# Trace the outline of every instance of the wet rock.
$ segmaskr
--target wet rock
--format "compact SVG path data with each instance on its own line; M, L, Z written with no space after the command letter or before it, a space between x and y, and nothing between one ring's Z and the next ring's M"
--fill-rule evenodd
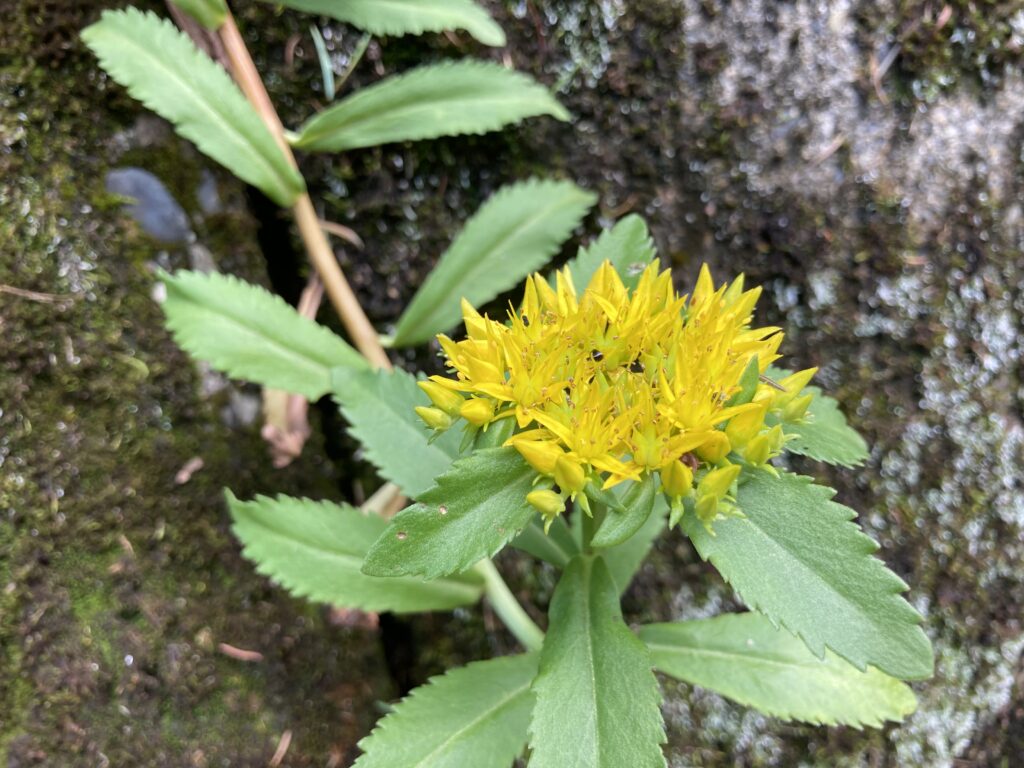
M153 174L140 168L126 167L109 171L105 178L107 192L135 200L124 206L124 210L133 218L148 235L166 244L183 244L194 238L187 214L161 181Z

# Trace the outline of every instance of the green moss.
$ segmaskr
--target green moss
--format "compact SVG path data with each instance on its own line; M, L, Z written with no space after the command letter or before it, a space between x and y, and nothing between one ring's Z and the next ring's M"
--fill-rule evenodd
M1008 67L1018 66L1023 59L1019 32L1014 27L1022 6L1015 0L956 0L938 3L927 0L902 0L897 15L880 16L874 6L864 5L859 17L860 24L873 35L882 30L900 50L892 68L907 95L927 101L965 81L985 86L998 83Z

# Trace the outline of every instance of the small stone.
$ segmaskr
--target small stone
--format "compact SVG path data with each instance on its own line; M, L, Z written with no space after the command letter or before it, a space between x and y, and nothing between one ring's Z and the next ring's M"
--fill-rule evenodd
M185 212L160 180L150 172L134 167L124 167L107 172L104 185L109 193L133 199L135 203L126 203L125 210L148 235L166 244L182 244L194 239L189 220Z

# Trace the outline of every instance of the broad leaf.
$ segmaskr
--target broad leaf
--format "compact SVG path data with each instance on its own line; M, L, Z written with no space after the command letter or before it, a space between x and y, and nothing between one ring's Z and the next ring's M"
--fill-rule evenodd
M620 595L625 593L637 572L646 559L654 542L664 529L668 507L663 496L658 494L654 502L654 509L641 528L624 542L601 552L603 558L613 579L618 586Z
M432 678L401 700L389 714L379 721L371 734L359 742L359 749L367 753L356 760L354 768L508 768L524 748L530 712L534 707L534 698L528 688L537 673L537 654L528 654L488 659Z
M784 446L787 451L831 464L852 467L862 464L869 456L868 446L862 437L848 424L835 399L824 395L820 388L811 386L804 389L801 394L814 394L806 418L798 422L781 421L771 413L765 421L770 424L781 423L784 434L793 437ZM772 378L778 380L790 375L790 371L770 367L767 374Z
M420 288L398 323L393 343L397 346L420 343L457 325L461 319L460 300L464 298L476 307L517 284L523 277L544 265L570 235L596 200L596 196L568 182L531 180L504 187L485 203L467 223Z
M574 284L578 291L583 291L603 261L610 261L628 288L634 288L639 280L639 276L657 255L645 222L639 215L631 214L616 223L614 227L605 231L586 248L581 248L577 256L568 263Z
M506 39L501 27L477 4L468 0L265 0L284 6L337 19L376 35L400 35L463 29L483 44L493 46L505 46Z
M388 525L380 516L364 513L348 505L279 496L275 499L257 495L254 501L241 502L227 491L228 504L234 522L233 531L244 546L244 555L255 563L258 571L284 586L295 595L336 606L376 611L412 612L449 609L476 602L482 593L482 582L473 574L427 581L412 578L382 579L366 576L360 570L366 552Z
M393 371L355 371L343 368L334 371L332 390L349 425L348 433L361 443L366 456L383 478L396 484L406 496L417 498L434 484L434 479L452 465L459 456L460 431L452 428L434 440L430 439L432 433L415 413L416 406L429 406L431 400L416 384L416 378L398 368Z
M542 523L535 517L512 542L512 546L559 568L564 568L572 558L580 552L577 543L563 517L554 518L548 533L544 532Z
M484 134L533 116L548 115L568 121L569 115L544 86L525 75L496 64L468 60L424 66L364 88L310 119L291 140L295 147L313 151L340 151L403 141L409 141L464 134Z
M533 685L536 702L530 727L531 768L563 768L570 766L593 768L652 768L666 766L659 746L665 739L660 707L661 697L648 651L624 623L619 605L618 591L602 559L579 556L571 561L554 592L549 613L549 627L542 650L538 674Z
M355 768L507 768L523 750L533 702L530 686L538 667L535 653L480 661L433 678L426 684L415 689L378 723L371 734L358 743L365 753L355 762Z
M224 0L173 0L173 4L193 18L208 30L216 30L223 24L227 16L228 10Z
M909 687L871 667L861 672L829 651L823 660L815 657L799 639L774 626L760 613L720 615L711 619L649 625L640 628L640 636L650 650L654 664L661 671L692 684L696 684L773 716L818 724L880 727L885 720L900 721L916 709L916 699Z
M398 485L406 496L415 497L432 487L436 477L446 471L459 454L460 430L452 429L431 442L431 432L414 411L415 406L430 405L429 399L417 385L414 377L403 370L381 371L356 370L341 368L333 372L332 392L350 426L348 433L362 444L366 458L375 466L382 477Z
M810 479L784 472L778 479L759 471L738 489L737 504L745 516L714 521L712 536L692 513L683 517L682 526L704 560L710 560L747 604L801 637L814 653L822 658L827 646L861 670L870 664L899 679L922 679L931 676L933 661L930 643L919 625L922 617L899 595L908 587L872 555L879 547L852 522L854 511L831 500L834 490L812 484Z
M595 534L591 542L593 546L603 548L616 546L623 543L644 526L650 516L654 506L656 484L652 473L648 473L647 477L638 482L633 482L622 497L622 503L625 508L625 512L608 511L600 527Z
M243 180L257 187L280 205L289 206L305 188L302 177L289 162L266 126L224 69L199 50L186 35L155 15L130 8L124 11L104 11L100 21L83 30L82 38L99 58L103 68L135 98L172 123L179 134L195 143L199 149Z
M400 512L369 552L363 567L364 573L377 576L414 575L431 578L464 570L480 559L490 557L521 532L536 513L524 498L531 489L536 473L522 458L516 449L511 447L480 450L457 462L436 480L437 486L418 496L420 502Z
M252 381L267 387L288 390L314 401L330 390L330 370L338 365L358 369L367 368L365 359L340 338L324 327L300 315L279 297L229 275L179 271L173 275L161 273L160 278L166 286L167 294L162 306L168 326L178 344L193 356L236 378Z

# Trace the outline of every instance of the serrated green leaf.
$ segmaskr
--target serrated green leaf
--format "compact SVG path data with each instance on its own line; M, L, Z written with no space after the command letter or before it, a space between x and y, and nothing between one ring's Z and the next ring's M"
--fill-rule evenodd
M620 594L624 594L639 569L646 559L654 542L664 529L668 507L663 496L659 495L655 498L653 511L641 528L623 543L605 550L601 553L612 577L618 586Z
M381 477L398 485L405 495L415 498L432 487L436 477L446 471L459 455L460 433L453 428L432 441L430 431L415 412L414 407L431 404L429 399L417 385L412 375L400 369L388 372L342 368L333 371L332 392L349 424L349 434L362 444L365 456L377 469Z
M477 602L482 593L483 583L473 574L426 581L413 578L381 579L365 575L360 570L366 552L387 526L387 522L378 516L364 513L348 505L279 496L275 499L259 495L252 501L242 502L226 491L229 508L234 521L233 530L244 546L244 555L255 563L258 571L279 583L295 595L336 606L376 611L412 612L448 609Z
M160 273L168 293L162 307L176 342L194 357L233 377L299 394L314 401L330 390L330 370L338 365L363 370L368 365L362 356L331 331L300 315L279 297L229 275L181 271L173 275Z
M535 653L476 662L430 679L427 684L415 689L378 723L371 734L358 743L365 753L355 762L355 768L508 768L523 749L533 703L530 686L538 667Z
M559 568L564 568L572 558L579 553L579 549L568 526L562 516L554 519L547 533L543 529L543 524L536 518L511 542L512 546Z
M280 205L288 206L306 189L302 177L289 162L266 126L224 69L199 50L183 32L153 14L130 8L123 11L105 11L98 22L82 31L82 39L99 58L103 68L135 98L172 123L179 134L193 142L203 152L243 180L257 187Z
M659 745L666 740L659 706L661 698L648 650L627 627L622 618L616 586L601 558L578 557L571 560L554 592L549 613L549 630L546 634L533 690L536 700L530 727L531 768L624 768L650 768L666 766Z
M428 579L464 570L479 560L492 556L522 531L536 513L525 500L537 472L525 462L514 447L480 450L454 463L448 471L438 477L436 486L418 497L420 501L400 512L370 550L363 567L364 573L377 576L417 575Z
M868 446L864 440L847 422L836 400L823 394L818 387L809 387L804 391L815 394L809 407L807 420L796 423L781 422L784 434L795 436L784 445L787 451L831 464L849 467L860 466L869 456Z
M560 120L569 120L569 115L544 86L523 74L492 63L466 60L419 67L362 89L308 120L292 140L293 146L310 151L341 151L391 143L465 134L484 134L530 117L549 115Z
M773 414L766 416L766 423L770 425L781 423L784 434L793 437L785 444L786 451L835 465L850 467L860 466L869 456L869 449L863 438L848 424L835 399L824 394L820 388L812 386L802 389L801 395L810 393L814 395L804 420L797 422L782 421ZM771 367L766 374L773 379L780 380L789 375L791 371Z
M583 291L601 264L607 260L614 266L628 289L635 288L641 273L657 255L645 221L639 215L631 214L619 221L610 229L605 231L586 248L581 248L576 257L568 263L573 282L578 291Z
M815 657L799 639L773 626L767 618L756 613L721 615L711 619L649 625L640 628L640 636L650 650L655 667L672 676L719 693L744 705L753 707L769 715L817 724L881 727L885 720L900 721L916 709L916 699L908 686L872 667L862 672L829 651L823 660Z
M615 546L621 544L643 527L650 516L654 505L656 484L652 473L648 473L644 479L638 482L633 482L621 498L626 511L622 513L609 510L591 542L593 546L602 548Z
M478 306L517 284L525 276L543 266L558 250L596 201L596 196L567 181L531 180L503 187L485 203L466 224L420 288L398 322L392 343L396 346L410 345L426 341L438 333L446 332L461 321L460 299L465 298L474 306Z
M228 10L224 0L173 0L173 4L193 18L208 30L216 30L223 24L227 16Z
M748 606L768 616L802 638L813 652L821 658L827 646L861 670L870 664L899 679L922 679L931 676L933 661L930 643L919 625L922 617L899 595L908 587L872 555L879 548L853 521L855 511L832 501L833 489L812 484L811 479L783 472L778 479L765 472L757 472L738 488L737 503L745 517L719 520L713 524L713 536L692 513L683 517L682 526L704 560L710 560Z
M504 47L506 39L501 27L477 4L468 0L264 0L302 11L326 16L339 20L376 35L396 36L463 29L484 45Z

